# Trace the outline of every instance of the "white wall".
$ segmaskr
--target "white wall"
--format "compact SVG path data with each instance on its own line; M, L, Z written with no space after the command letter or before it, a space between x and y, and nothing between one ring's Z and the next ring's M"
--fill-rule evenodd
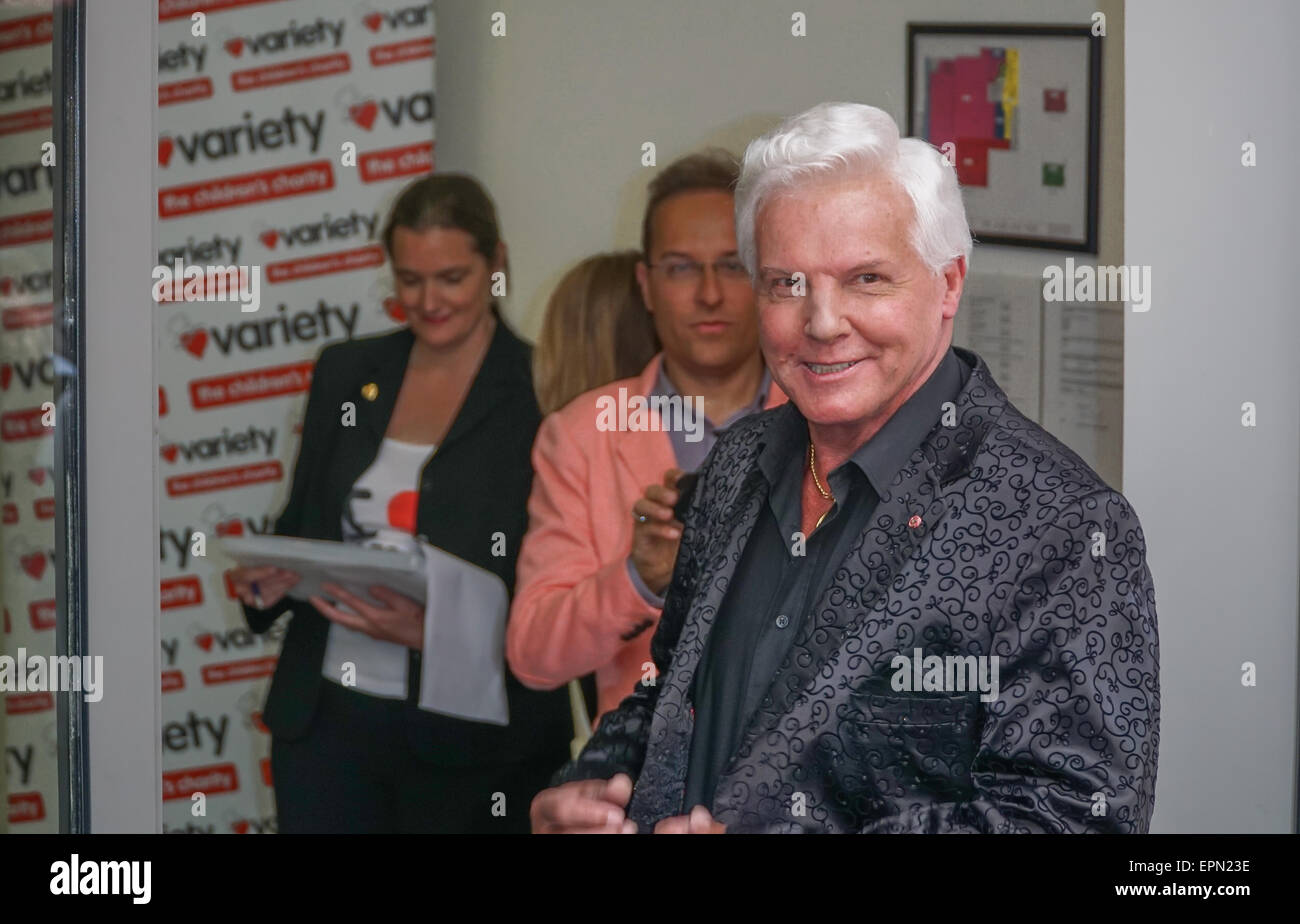
M1154 828L1162 832L1286 832L1294 829L1295 803L1298 535L1300 516L1300 314L1293 273L1300 244L1294 216L1300 194L1293 156L1300 147L1295 98L1300 72L1294 41L1300 30L1300 7L1289 0L1262 0L1232 5L1196 0L1141 0L1127 9L1126 262L1153 267L1151 311L1126 316L1125 492L1139 514L1150 550L1160 624L1162 680L1162 730ZM1257 167L1241 166L1241 144L1249 140L1258 145ZM1258 427L1243 428L1241 404L1257 404ZM1257 665L1257 686L1243 687L1241 665L1248 660Z
M513 292L506 309L523 334L535 338L547 297L564 272L586 255L619 247L638 247L646 184L658 169L640 166L642 142L655 141L659 167L706 144L719 144L740 155L748 141L786 117L821 101L848 100L878 105L906 127L906 23L911 22L1009 22L1087 24L1094 9L1107 10L1113 26L1121 21L1120 3L1091 0L986 0L974 9L968 0L799 0L541 0L433 0L438 24L438 171L468 171L483 181L496 199L511 258ZM1118 262L1122 222L1121 125L1118 96L1103 127L1102 259ZM982 246L972 260L975 270L1041 273L1044 263L1063 261L1065 254ZM1102 58L1109 84L1118 84L1119 43ZM791 13L797 9L807 15L807 37L791 37ZM490 16L496 9L506 14L507 36L492 38Z
M155 503L155 478L158 456L152 303L144 296L145 284L125 285L123 279L145 280L157 257L154 233L156 140L153 122L157 52L157 3L152 0L121 0L113 4L87 2L85 31L84 218L85 262L86 525L88 654L104 657L103 699L87 707L91 833L154 833L160 829L161 779L158 519Z

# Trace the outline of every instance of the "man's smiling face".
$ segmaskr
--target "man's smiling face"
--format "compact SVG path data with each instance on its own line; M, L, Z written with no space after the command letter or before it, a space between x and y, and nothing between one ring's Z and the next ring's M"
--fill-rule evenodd
M965 271L964 259L951 262L942 274L932 273L912 246L909 233L914 208L904 189L880 173L826 177L774 195L762 204L756 222L757 273L755 282L762 348L771 374L818 434L853 447L870 438L924 381L940 361L949 343ZM805 291L799 295L795 273L802 273Z

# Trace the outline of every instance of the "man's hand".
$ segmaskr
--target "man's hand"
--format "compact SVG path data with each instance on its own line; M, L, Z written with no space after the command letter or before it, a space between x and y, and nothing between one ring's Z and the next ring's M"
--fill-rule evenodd
M636 823L626 818L625 809L632 794L632 779L626 774L620 773L607 780L589 780L572 782L541 791L533 800L530 809L531 831L536 834L615 834L619 833L636 834Z
M341 625L364 633L374 638L399 644L418 651L423 649L425 607L414 600L384 585L373 585L368 589L374 598L388 604L383 606L365 600L332 583L323 583L322 587L338 601L352 609L350 613L331 605L319 596L311 596L310 601L323 616Z
M676 520L673 508L680 496L675 488L678 480L685 472L673 467L664 473L662 485L649 485L633 507L633 516L646 516L646 522L637 522L634 526L631 560L646 587L656 595L662 596L671 580L682 533L682 524Z
M696 805L689 815L675 816L663 819L656 824L653 833L658 834L725 834L725 826L713 819L708 809L703 805Z

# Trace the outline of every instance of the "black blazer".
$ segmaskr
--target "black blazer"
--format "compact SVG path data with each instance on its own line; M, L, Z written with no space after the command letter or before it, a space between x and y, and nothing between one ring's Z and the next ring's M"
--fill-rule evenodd
M977 353L955 348L973 369L956 402L955 426L936 424L884 491L872 518L806 615L717 786L711 813L732 832L925 833L1077 832L1146 833L1153 813L1159 741L1159 652L1154 588L1137 513L1082 458L1014 407ZM800 410L790 403L738 422L721 435L701 473L686 516L678 559L651 649L659 674L655 685L640 684L600 725L578 759L556 775L556 782L628 773L636 782L627 815L643 829L693 807L684 803L695 720L691 685L747 542L768 501L757 462L769 425ZM894 689L897 656L915 666L919 657L998 657L998 699L986 702L965 683L943 691ZM1097 813L1098 794L1105 795L1106 812Z
M527 525L526 505L533 479L529 452L541 418L531 380L531 349L499 320L486 356L450 429L422 472L416 530L426 542L500 576L513 595L517 553ZM289 500L274 527L277 535L342 541L341 521L347 494L378 454L406 369L415 334L405 327L392 332L336 343L323 349L315 364ZM565 759L573 730L566 691L532 692L507 671L508 727L453 718L419 709L413 696L405 703L407 739L419 757L443 766L499 765L558 753L557 765ZM271 733L289 740L305 735L314 714L320 684L329 623L311 604L287 597L264 610L243 606L249 628L264 633L282 612L293 611L263 714ZM493 534L505 533L505 556L492 556ZM355 404L355 426L343 426L345 401ZM410 651L410 677L420 675L420 652Z

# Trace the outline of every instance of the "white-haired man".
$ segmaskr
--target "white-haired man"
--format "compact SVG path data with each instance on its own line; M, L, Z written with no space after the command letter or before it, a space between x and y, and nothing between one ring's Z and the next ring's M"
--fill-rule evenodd
M1145 832L1153 809L1158 743L1158 655L1154 593L1139 522L1133 510L1082 459L1012 406L978 355L950 344L972 244L954 172L933 147L899 136L892 118L874 107L838 102L815 106L749 145L736 197L738 244L755 286L764 358L791 403L751 418L719 440L700 473L652 652L660 676L607 715L586 748L532 804L533 831Z

